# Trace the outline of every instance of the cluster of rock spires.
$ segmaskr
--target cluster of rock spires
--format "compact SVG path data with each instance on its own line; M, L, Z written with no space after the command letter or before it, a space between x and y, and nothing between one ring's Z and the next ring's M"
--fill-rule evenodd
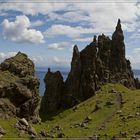
M134 78L132 70L130 65L130 61L125 58L125 48L123 32L121 26L120 20L119 20L115 31L113 34L111 39L103 34L97 37L95 35L92 42L84 49L80 52L75 44L73 51L73 55L71 65L71 69L65 82L63 81L63 77L59 71L53 72L49 69L44 79L46 87L45 93L42 98L40 112L43 113L48 114L57 112L59 110L68 108L73 106L87 99L92 96L94 96L96 91L103 85L108 82L113 83L121 83L129 88L139 88L140 84L138 80ZM0 64L0 117L3 118L17 117L24 118L31 121L35 123L39 121L39 112L38 110L40 101L39 92L39 83L38 79L34 75L34 65L32 61L24 54L19 52L16 56L10 58L5 60L4 62Z
M71 65L71 69L65 82L64 82L61 74L59 71L55 72L51 72L49 68L44 80L46 86L46 90L42 100L41 111L45 113L51 113L57 111L58 109L71 107L87 99L92 96L94 96L96 91L103 85L108 82L113 83L120 83L124 85L129 88L140 88L138 79L135 79L130 65L130 61L125 58L125 48L123 31L122 31L120 18L119 18L116 28L115 32L113 34L111 39L103 34L98 36L98 40L95 35L93 41L85 48L80 53L76 44L73 49L73 55Z
M26 56L28 55L19 52L16 56L10 58L5 60L0 66L0 117L2 118L6 118L15 117L17 116L21 118L25 118L28 120L32 120L34 123L39 121L39 114L37 108L39 104L40 99L39 94L39 83L38 79L34 76L34 65L32 61Z

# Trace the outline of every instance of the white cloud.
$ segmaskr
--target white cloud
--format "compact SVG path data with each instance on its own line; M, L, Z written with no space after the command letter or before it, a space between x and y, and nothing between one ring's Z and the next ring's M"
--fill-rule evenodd
M73 45L71 43L67 42L61 42L59 43L53 43L48 45L48 49L52 49L61 50L68 48L69 48Z
M73 41L80 42L91 42L93 39L93 37L90 37L86 38L79 38L73 39Z
M7 19L5 19L2 23L3 30L3 34L4 38L12 41L24 43L28 42L29 43L43 43L44 41L44 37L41 32L34 29L30 29L31 25L31 23L28 17L24 15L20 15L22 16L16 16L16 18L14 22L11 22Z
M93 32L95 31L91 28L83 28L82 26L78 26L74 27L66 25L59 24L57 25L53 25L48 29L44 32L44 33L46 37L50 37L61 36L59 35L70 37L72 38L79 37L84 34L94 33Z
M45 23L43 21L39 20L35 21L30 23L32 24L30 24L32 28L33 27L41 26Z
M23 2L19 2L22 0L18 0L18 2L16 3L1 3L0 6L0 11L7 11L9 10L21 12L24 14L29 15L36 15L41 14L45 15L49 13L49 12L61 10L66 8L67 4L61 3L57 4L59 3L38 3L40 2L36 3L35 1L26 2L28 3L21 1Z
M140 48L136 48L132 50L130 55L129 53L127 56L127 57L130 61L132 64L132 68L135 69L133 68L138 69L140 69Z
M70 64L70 60L65 58L65 57L60 56L62 57L58 56L54 56L50 57L46 60L48 60L48 65L53 66L64 66L62 67L66 66L69 66Z
M123 23L123 27L125 31L131 32L135 30L138 26L138 22L137 21L140 15L140 6L134 2L132 3L117 3L113 2L115 3L80 3L72 4L66 7L67 8L64 12L64 13L59 14L55 12L51 11L53 12L48 13L48 15L50 19L55 21L57 20L63 22L79 22L80 25L87 25L93 28L95 33L106 33L111 32L113 31L116 24L118 18L120 18L121 19Z
M64 14L59 14L55 12L48 13L48 16L50 20L58 20L59 21L71 23L76 22L88 22L90 20L89 16L84 13L85 12L79 11L70 11L66 12L62 13Z
M4 61L6 59L16 55L18 53L16 52L11 52L3 53L5 52L0 52L0 63Z
M61 67L62 66L63 67L70 66L70 61L72 60L64 56L46 56L48 57L44 56L30 56L30 59L34 62L36 66L50 66L48 67L53 66L58 67L56 66Z
M83 25L85 21L86 23L89 27L90 28L94 29L94 33L109 33L113 31L116 24L118 18L122 19L124 30L130 32L135 31L137 27L138 29L137 22L137 21L140 15L140 4L135 3L138 1L133 1L133 3L127 3L123 2L119 3L118 1L110 3L103 3L99 2L95 3L58 3L35 3L31 0L30 3L5 3L1 3L0 7L0 11L1 11L5 12L9 10L22 12L23 14L30 15L35 15L37 16L39 14L48 15L45 17L49 18L46 20L52 20L56 21L57 20L62 23L66 22L68 23L75 22L79 22L79 26ZM59 14L55 12L59 11Z

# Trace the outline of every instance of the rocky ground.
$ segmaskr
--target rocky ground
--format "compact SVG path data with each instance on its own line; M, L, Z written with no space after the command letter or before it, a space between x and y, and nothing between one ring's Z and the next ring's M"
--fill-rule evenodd
M104 86L97 92L96 91L96 95L81 103L71 108L60 113L53 117L48 115L49 116L43 116L47 118L46 121L42 122L38 124L32 124L24 119L14 118L10 120L6 120L0 119L0 126L1 124L0 130L1 138L6 138L15 137L22 138L26 139L31 138L41 139L46 138L54 139L61 138L67 139L71 138L92 139L96 138L109 139L116 140L114 139L124 138L128 139L131 138L136 139L140 138L140 102L139 104L140 98L140 90L131 90L121 85L117 84L108 84Z

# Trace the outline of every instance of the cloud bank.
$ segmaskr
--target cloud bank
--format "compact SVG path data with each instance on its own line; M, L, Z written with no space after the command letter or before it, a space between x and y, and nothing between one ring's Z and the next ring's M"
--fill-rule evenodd
M3 34L4 38L15 42L26 43L26 42L31 43L44 43L44 37L41 32L34 29L30 29L31 25L31 23L28 17L24 15L20 16L16 16L16 17L15 21L11 22L7 19L5 19L2 23L3 30Z

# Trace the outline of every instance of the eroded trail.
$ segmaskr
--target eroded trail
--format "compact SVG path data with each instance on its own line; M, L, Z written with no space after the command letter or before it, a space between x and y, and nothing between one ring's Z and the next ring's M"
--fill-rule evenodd
M116 98L115 102L117 106L115 110L106 118L105 119L104 121L95 128L95 133L93 134L96 134L99 130L104 129L109 122L111 122L111 121L119 109L120 110L122 107L122 94L118 92L114 93L111 94L115 94Z

